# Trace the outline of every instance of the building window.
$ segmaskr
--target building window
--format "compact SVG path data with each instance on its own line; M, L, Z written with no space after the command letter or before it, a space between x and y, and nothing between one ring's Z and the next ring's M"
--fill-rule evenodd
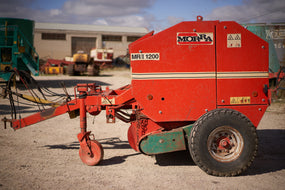
M122 36L108 35L103 35L102 37L102 41L122 41Z
M127 36L127 41L129 42L133 42L139 39L140 38L142 37L136 36Z
M66 40L66 34L62 33L42 33L42 40Z

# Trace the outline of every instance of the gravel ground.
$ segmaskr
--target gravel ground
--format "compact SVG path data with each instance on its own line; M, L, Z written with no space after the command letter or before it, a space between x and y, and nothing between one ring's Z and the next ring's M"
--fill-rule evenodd
M119 121L114 124L106 124L105 112L95 117L88 115L88 129L92 131L97 139L102 145L104 149L104 160L97 166L91 167L83 164L78 155L79 144L76 136L80 131L78 118L72 120L65 114L14 132L11 128L5 130L1 121L0 130L0 189L114 189L118 190L123 189L267 189L285 189L285 102L275 102L267 110L258 128L259 142L259 150L258 155L250 168L240 176L234 177L216 177L207 175L193 163L188 152L182 152L170 153L152 157L135 152L129 145L127 139L127 132L129 125ZM41 84L58 93L64 93L57 82L64 81L69 93L73 95L73 87L78 83L87 83L96 82L104 86L109 86L112 90L130 83L131 79L129 71L122 70L120 71L104 71L100 77L91 77L83 76L79 77L59 76L41 76L36 78ZM7 99L0 99L0 118L9 117L9 103ZM29 115L33 109L24 104L22 116Z

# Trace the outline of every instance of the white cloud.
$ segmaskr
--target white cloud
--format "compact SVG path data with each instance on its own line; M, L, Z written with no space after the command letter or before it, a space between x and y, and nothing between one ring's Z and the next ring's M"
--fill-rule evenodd
M169 24L170 26L171 24L171 26L181 22L185 19L181 17L168 16L167 20Z
M111 17L105 19L109 25L127 26L136 27L148 27L150 26L148 21L142 16L134 15L126 15L128 16Z
M108 22L104 19L99 19L95 20L92 24L97 25L108 25Z
M10 0L8 1L0 1L0 17L13 17L30 19L34 20L38 22L57 22L61 23L84 24L99 24L106 25L129 26L137 26L148 27L149 24L144 17L146 9L153 5L156 0L86 0L68 0L64 3L62 7L58 9L42 10L35 9L30 7L31 3L36 0Z
M143 13L144 9L149 7L153 4L151 0L114 0L83 0L79 1L73 0L69 0L64 3L63 8L63 12L64 12L68 14L73 14L81 16L105 17L119 16L123 16Z
M170 15L166 18L159 19L150 13L151 8L157 0L66 0L62 7L46 10L40 10L31 6L33 2L41 0L0 0L0 17L12 17L32 19L38 22L52 22L78 24L92 24L126 26L140 26L159 31L185 20L182 18L174 15ZM214 9L209 15L205 16L205 20L234 20L240 22L284 22L285 18L285 5L284 0L243 0L243 4L238 6L225 6ZM208 0L220 2L228 0Z
M69 16L73 18L72 21L76 23L98 24L107 25L125 26L144 27L149 27L150 25L148 21L145 17L145 10L151 6L152 6L155 0L115 0L117 1L111 0L83 0L79 1L73 0L69 0L64 3L62 10L62 14L68 17Z
M275 22L284 22L285 20L285 5L284 1L280 0L244 0L242 5L236 6L226 6L217 8L213 10L210 14L206 16L207 19L212 20L218 19L219 20L234 20L241 23L254 22L268 22L266 23Z
M50 12L50 16L57 16L61 14L63 12L61 10L57 9L51 9Z

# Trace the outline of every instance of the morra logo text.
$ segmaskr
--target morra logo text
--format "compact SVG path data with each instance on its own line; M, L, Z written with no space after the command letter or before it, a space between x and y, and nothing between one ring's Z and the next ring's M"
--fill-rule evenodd
M213 33L205 33L187 32L180 32L178 33L177 34L177 45L213 45Z

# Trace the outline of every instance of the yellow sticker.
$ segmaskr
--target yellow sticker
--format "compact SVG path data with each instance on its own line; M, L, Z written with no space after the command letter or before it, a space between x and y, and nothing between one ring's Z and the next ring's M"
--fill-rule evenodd
M250 104L251 100L250 97L230 97L230 104Z

